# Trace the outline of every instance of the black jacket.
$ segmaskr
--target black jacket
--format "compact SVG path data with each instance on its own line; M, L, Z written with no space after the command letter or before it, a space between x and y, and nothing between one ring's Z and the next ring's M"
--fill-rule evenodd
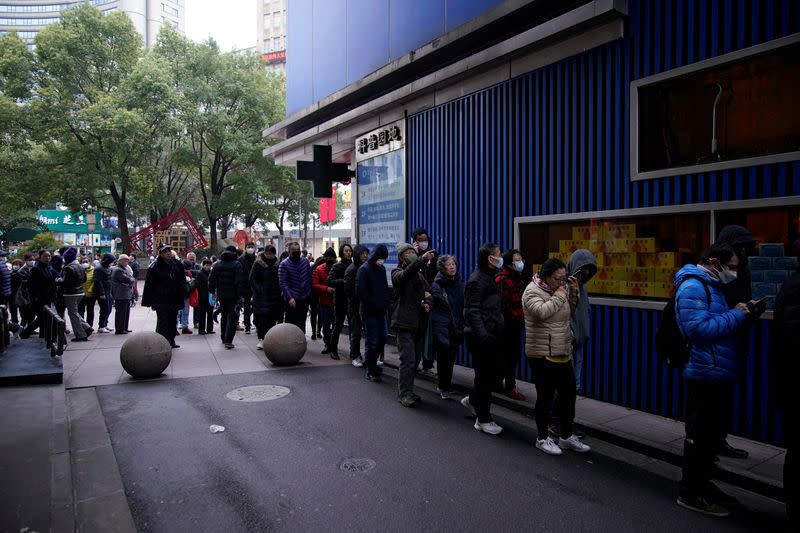
M793 388L796 383L800 367L797 356L797 336L800 329L800 273L795 273L789 280L784 283L776 299L774 310L773 323L774 332L772 352L778 372L777 378L779 397L785 407L794 407L794 413L798 413L796 407L796 400L793 396ZM787 429L790 424L786 422ZM798 428L792 428L795 432Z
M358 304L358 300L356 296L356 276L359 268L362 264L359 259L361 253L364 248L360 245L355 245L353 252L353 260L347 267L344 274L344 281L343 285L346 297L351 304Z
M464 311L465 333L469 342L485 345L496 341L502 336L504 329L504 322L501 298L495 280L496 271L489 269L484 270L476 269L471 275L465 286Z
M432 306L432 297L425 298L425 292L430 293L430 286L422 272L426 265L422 261L418 260L410 266L403 268L398 267L392 270L392 301L391 328L416 332L420 326L420 322L424 314L423 301Z
M86 273L79 263L75 261L64 267L63 272L62 293L65 295L84 295L84 284L86 281Z
M56 271L50 266L37 261L36 265L32 268L27 283L28 290L34 308L38 308L43 306L52 304L54 300L56 292L56 279L58 275Z
M356 276L356 294L365 316L380 318L385 316L390 303L390 296L385 267L376 263L380 259L386 259L389 251L385 245L379 244L373 250L367 262L359 267Z
M249 255L245 251L237 260L242 266L242 275L239 288L239 296L246 297L250 297L252 294L252 290L249 281L251 271L256 261L256 254Z
M110 267L101 265L94 269L93 282L93 294L95 297L99 297L103 295L107 295L111 293L111 272Z
M198 302L200 307L207 308L211 307L209 299L209 279L210 271L208 272L202 269L196 273L195 277L196 283L196 287L198 294Z
M184 268L182 262L174 258L164 262L159 256L148 268L144 286L141 305L159 311L179 310L183 308L188 289L186 281ZM95 277L97 273L100 269L95 269Z
M329 273L327 281L328 286L336 288L334 295L334 306L336 307L343 308L347 306L348 296L345 290L345 275L349 266L353 264L353 260L345 260L343 257L341 260L333 265Z
M226 250L221 254L220 259L213 265L209 279L209 287L211 292L216 292L217 299L223 301L237 300L241 295L241 285L243 282L243 270L242 263L237 261L236 254Z
M252 302L254 314L265 315L278 316L282 313L284 304L279 282L277 258L274 264L270 265L265 260L262 254L254 263L249 275L249 283L252 293Z

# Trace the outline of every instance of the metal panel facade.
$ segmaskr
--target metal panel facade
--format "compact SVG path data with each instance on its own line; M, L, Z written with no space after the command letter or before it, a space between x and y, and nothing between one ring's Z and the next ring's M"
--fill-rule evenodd
M437 251L455 254L465 277L475 265L478 245L490 239L504 248L513 244L513 219L517 217L800 195L800 161L635 182L629 180L629 91L630 81L800 31L800 5L792 1L630 0L626 37L463 98L408 117L408 228L427 226ZM648 310L593 306L593 338L584 365L587 396L678 419L683 413L682 382L656 360L653 344L659 312ZM736 388L734 432L761 441L782 442L779 415L770 396L768 321L761 321L752 338L745 381ZM526 361L519 366L519 377L530 379ZM470 364L466 351L459 356L459 363Z

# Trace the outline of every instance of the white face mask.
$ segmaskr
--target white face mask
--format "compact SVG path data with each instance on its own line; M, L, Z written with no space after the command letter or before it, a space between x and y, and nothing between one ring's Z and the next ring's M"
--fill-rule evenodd
M383 266L385 261L384 259L378 259L377 261L376 259L376 264L379 266Z
M731 270L721 270L718 274L721 284L726 284L730 283L736 280L738 276L738 272Z
M419 250L424 252L425 251L427 250L429 246L429 242L427 241L419 241L418 244Z
M253 248L247 248L246 251L249 254L253 254L255 253L255 249Z
M514 264L515 269L519 272L522 272L524 268L524 261L520 261L522 260L518 261L515 261Z
M90 264L88 263L81 263L81 267L85 270L87 270L89 268Z
M35 260L30 260L25 263L30 267L31 267L35 266L36 262Z

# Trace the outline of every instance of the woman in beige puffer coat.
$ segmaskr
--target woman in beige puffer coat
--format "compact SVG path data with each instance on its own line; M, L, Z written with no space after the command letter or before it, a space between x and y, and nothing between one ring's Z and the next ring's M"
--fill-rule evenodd
M526 356L530 359L537 396L535 414L538 436L536 443L537 448L551 455L560 455L563 448L579 452L587 452L591 449L572 434L572 429L575 410L576 388L572 364L572 349L573 337L569 320L577 305L578 287L577 279L567 276L566 265L558 259L552 258L547 260L523 293L522 302L525 320L526 341L525 346ZM556 391L559 396L559 414L561 426L561 433L557 444L548 434L548 418Z

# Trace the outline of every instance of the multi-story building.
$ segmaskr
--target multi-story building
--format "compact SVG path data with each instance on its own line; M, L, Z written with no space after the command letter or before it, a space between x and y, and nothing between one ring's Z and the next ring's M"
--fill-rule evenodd
M165 23L170 24L183 34L185 27L184 0L88 0L91 4L106 13L119 10L128 14L137 30L142 36L146 46L154 45L160 27ZM35 35L44 27L59 20L61 12L80 3L76 1L40 0L0 0L0 34L15 31L32 48Z
M257 0L257 49L270 69L285 71L286 57L287 0Z

